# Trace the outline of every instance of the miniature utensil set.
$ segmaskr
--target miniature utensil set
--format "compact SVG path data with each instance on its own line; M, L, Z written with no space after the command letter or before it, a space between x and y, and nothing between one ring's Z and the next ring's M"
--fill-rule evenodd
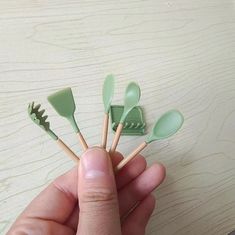
M161 116L156 122L151 132L143 143L142 143L125 158L114 168L115 172L121 170L124 166L153 141L165 139L176 133L181 127L184 121L183 115L178 110L170 110ZM88 146L78 126L74 116L76 106L71 88L66 88L64 89L52 94L48 98L49 102L59 115L67 119L70 123L84 151L88 148ZM136 83L132 82L128 84L125 92L124 103L124 109L110 148L109 151L111 157L115 151L119 141L125 120L131 110L136 107L140 99L141 92L139 87ZM39 111L41 105L39 104L35 106L34 101L28 105L28 113L31 120L46 132L59 146L66 154L70 158L77 163L79 162L79 157L54 133L50 128L50 123L47 121L48 115L43 116L45 110ZM109 114L114 91L114 79L113 75L108 75L104 81L103 90L104 116L101 145L102 148L106 149L108 132Z

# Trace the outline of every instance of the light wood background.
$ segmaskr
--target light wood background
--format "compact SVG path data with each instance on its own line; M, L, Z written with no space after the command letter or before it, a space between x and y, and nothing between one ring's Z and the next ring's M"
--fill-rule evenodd
M68 123L56 115L46 100L47 95L63 87L72 86L78 106L76 115L83 133L90 145L100 144L103 109L101 94L103 79L109 72L117 76L115 100L114 104L121 104L124 90L129 81L135 80L142 88L142 103L149 129L157 117L169 109L176 108L182 111L185 117L185 123L180 133L168 140L153 144L144 152L149 164L158 161L167 166L167 179L155 193L158 200L158 207L152 216L146 235L223 235L235 229L235 52L235 2L231 0L109 0L34 0L0 0L0 175L0 234L4 234L16 217L31 200L35 196L54 178L71 168L73 164L57 147L54 142L30 121L26 112L27 103L31 101L41 102L47 110L53 128L76 152L81 153L75 137ZM142 138L123 137L118 148L125 154L141 142ZM109 134L109 143L113 136Z

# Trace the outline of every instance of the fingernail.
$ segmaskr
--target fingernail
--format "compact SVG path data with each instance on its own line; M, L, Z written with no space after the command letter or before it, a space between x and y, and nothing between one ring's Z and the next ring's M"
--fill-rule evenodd
M83 173L85 178L90 179L100 177L111 174L110 173L110 165L107 152L100 148L94 148L88 150L83 154L81 159L82 169Z

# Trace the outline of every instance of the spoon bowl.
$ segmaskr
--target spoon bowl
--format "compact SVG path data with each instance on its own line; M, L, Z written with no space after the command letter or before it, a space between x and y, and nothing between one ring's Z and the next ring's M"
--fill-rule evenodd
M125 92L124 105L124 110L122 116L120 120L120 123L122 123L124 122L126 117L128 114L138 103L139 102L141 93L138 84L132 82L130 83L129 83L127 87Z
M120 120L111 146L109 152L111 156L115 151L119 141L123 127L123 124L129 112L138 104L140 97L140 89L138 85L136 83L132 82L128 84L128 85L125 92L124 105L124 109Z
M158 119L153 128L151 133L147 138L146 143L150 143L156 140L164 139L169 137L176 133L181 127L184 121L184 117L183 116L179 111L175 110L170 110L164 114Z

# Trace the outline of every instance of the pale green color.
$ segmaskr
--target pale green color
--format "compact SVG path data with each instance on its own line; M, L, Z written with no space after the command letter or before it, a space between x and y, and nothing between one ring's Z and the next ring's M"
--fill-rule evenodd
M35 106L34 107L34 102L33 102L28 105L28 112L29 116L34 123L36 124L45 131L55 140L59 139L58 138L56 134L50 129L50 123L48 122L46 122L46 120L48 117L47 115L43 116L43 115L45 111L44 109L40 111L39 112L39 108L42 106L39 104Z
M114 76L110 74L111 75L108 75L105 79L103 86L103 102L105 110L104 112L107 113L109 113L110 107L112 100L114 92L114 82L115 84Z
M125 120L128 114L138 103L139 102L141 93L138 84L137 84L133 82L129 83L127 87L125 92L124 105L124 110L122 116L120 120L120 123L124 123Z
M146 124L145 122L142 108L140 106L136 106L129 112L123 124L123 129L121 135L128 135L133 136L144 135L145 133L145 128ZM124 107L120 105L111 105L110 110L110 114L112 126L112 129L115 133L120 121L120 119L122 115Z
M170 110L161 116L157 121L149 136L148 136L146 141L147 143L151 143L153 141L167 138L171 136L177 132L181 127L184 121L184 117L183 116L179 111L175 110Z
M60 115L68 119L71 124L73 128L76 133L80 131L75 120L74 116L75 108L76 108L73 95L71 88L66 88L64 89L54 93L49 96L48 95L48 100L57 112Z

